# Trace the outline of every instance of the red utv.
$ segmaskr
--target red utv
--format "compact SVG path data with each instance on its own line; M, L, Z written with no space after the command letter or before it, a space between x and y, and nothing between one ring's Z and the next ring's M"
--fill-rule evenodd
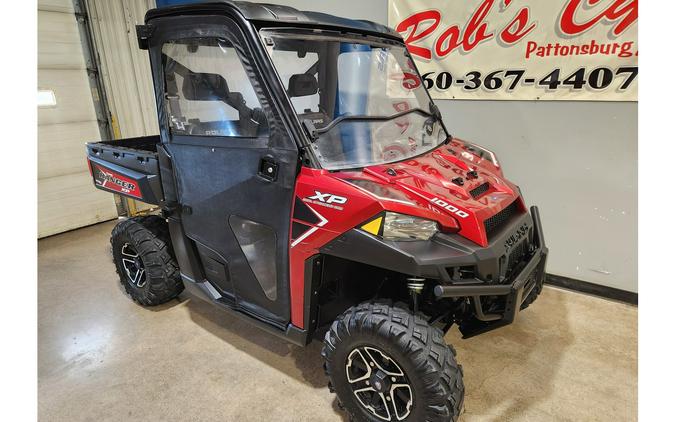
M137 27L139 46L149 51L159 120L159 136L87 144L89 164L96 187L160 206L162 215L129 218L115 226L110 243L121 282L132 299L145 306L157 305L175 298L185 287L223 309L295 344L304 345L323 335L325 371L342 407L355 419L367 421L456 421L463 405L464 385L454 349L443 341L444 334L455 323L466 338L509 324L541 293L547 252L536 206L528 211L518 187L505 179L495 154L485 148L451 137L399 35L385 26L280 6L237 2L216 2L155 9L147 12L145 25Z

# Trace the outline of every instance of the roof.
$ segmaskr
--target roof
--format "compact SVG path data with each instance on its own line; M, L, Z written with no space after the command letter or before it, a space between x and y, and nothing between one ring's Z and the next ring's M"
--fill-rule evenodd
M344 29L401 40L400 34L388 27L368 20L353 20L319 12L301 11L291 7L273 4L255 3L244 1L211 1L200 3L190 3L176 6L162 7L149 10L146 14L145 21L164 16L172 16L190 14L212 14L236 12L245 19L261 26L293 26Z

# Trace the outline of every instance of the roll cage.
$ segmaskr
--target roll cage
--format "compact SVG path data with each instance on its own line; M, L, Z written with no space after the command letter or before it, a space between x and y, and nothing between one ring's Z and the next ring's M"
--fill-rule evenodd
M306 34L316 34L318 30L323 34L348 38L360 43L369 43L381 45L393 45L405 47L402 37L396 32L387 27L368 20L352 20L317 12L300 11L286 6L235 1L223 1L210 3L180 5L153 9L147 12L144 25L137 25L137 36L140 49L148 49L148 40L156 29L152 22L160 18L220 15L232 19L243 32L247 46L255 57L251 59L260 69L260 73L270 89L271 100L275 102L296 145L303 165L321 170L322 166L312 147L316 133L312 126L299 119L287 92L267 51L260 33L265 30ZM251 110L240 104L229 104L250 116ZM443 130L452 138L441 118L437 119ZM431 111L434 116L439 115L436 106L431 103ZM415 73L419 78L419 72L415 63L411 60ZM320 86L330 83L330 81L318 81ZM311 72L313 68L308 68L305 72ZM423 83L421 88L426 89Z

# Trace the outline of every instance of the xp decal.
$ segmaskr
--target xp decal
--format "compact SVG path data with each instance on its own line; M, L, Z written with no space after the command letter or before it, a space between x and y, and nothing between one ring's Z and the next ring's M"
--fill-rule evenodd
M340 210L345 209L339 205L341 205L346 203L348 199L344 197L327 193L323 193L319 191L315 191L315 195L305 198L304 201L307 202Z

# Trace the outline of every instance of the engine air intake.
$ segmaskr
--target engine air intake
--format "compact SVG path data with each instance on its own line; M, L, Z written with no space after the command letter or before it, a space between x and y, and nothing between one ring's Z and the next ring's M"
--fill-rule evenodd
M486 192L488 191L490 186L488 182L482 184L470 191L470 196L471 194L472 198L476 199Z
M488 237L489 238L500 229L501 229L506 222L512 217L518 213L518 206L515 200L509 205L505 208L493 216L489 218L484 221L485 230Z

